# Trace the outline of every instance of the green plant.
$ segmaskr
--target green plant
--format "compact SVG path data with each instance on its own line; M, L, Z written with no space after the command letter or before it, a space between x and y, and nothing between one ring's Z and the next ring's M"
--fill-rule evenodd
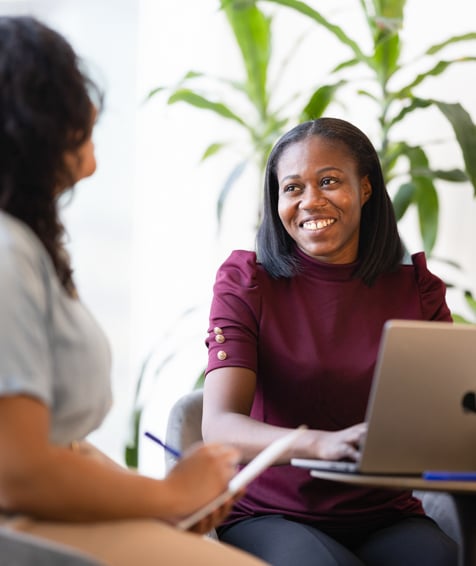
M144 408L159 377L173 366L179 355L186 356L193 350L192 345L201 344L201 333L197 334L193 329L190 334L186 329L187 323L191 317L198 317L201 321L206 316L205 311L200 306L193 306L182 313L160 337L156 345L151 348L141 365L134 393L126 443L124 450L124 461L129 468L137 469L139 462L139 438ZM200 364L197 365L196 372L191 376L193 389L203 387L204 373L203 370L197 379L193 378L200 370ZM180 337L178 341L176 336Z
M171 354L166 355L158 364L154 359L155 350L148 354L141 367L135 389L132 409L130 417L129 432L129 437L126 442L124 453L124 459L126 466L132 469L137 469L139 462L139 438L141 421L144 405L144 395L145 383L149 375L150 368L152 361L154 361L153 376L157 376L163 368L168 363L172 356Z
M472 314L472 320L469 320L465 317L461 315L457 314L453 314L453 318L454 322L466 323L475 324L476 322L476 300L470 291L466 290L464 293L464 298L469 310Z
M419 87L432 78L441 77L450 66L476 61L473 55L448 59L437 59L451 45L476 40L476 32L452 37L428 47L417 60L403 61L401 32L404 26L404 11L406 0L359 0L372 46L368 53L347 33L309 5L299 0L221 0L221 6L239 50L245 75L241 81L208 76L201 72L191 71L172 89L156 88L149 94L149 98L164 90L169 90L168 104L183 102L199 109L209 111L235 124L246 133L248 141L247 150L225 181L217 203L217 214L220 219L227 196L247 165L254 163L262 175L269 150L276 140L290 124L324 115L331 102L348 97L350 87L357 95L375 103L381 138L374 141L380 155L387 183L400 183L393 200L398 221L412 205L418 209L419 226L425 251L430 255L436 241L438 231L439 201L434 181L441 180L454 183L471 182L476 195L476 128L467 111L459 104L418 96ZM320 84L304 98L301 108L296 108L297 92L289 92L287 101L277 109L272 102L277 81L269 80L269 70L272 53L272 18L257 7L266 4L293 10L310 19L324 29L349 50L350 57L342 61L329 71L327 84ZM437 108L451 125L463 157L464 167L448 170L432 167L428 151L434 139L423 146L415 146L395 135L399 125L415 113L431 107ZM279 68L281 80L285 75L286 64L296 60L299 44L295 44ZM230 145L217 140L204 151L205 160ZM427 70L406 79L420 59L427 63ZM225 93L220 99L218 85L225 88ZM240 104L244 97L245 103L241 109Z
M217 202L216 212L219 224L222 217L223 208L230 192L246 169L252 167L261 175L264 170L267 157L274 143L293 121L297 121L299 112L294 116L290 111L290 106L298 96L297 92L288 93L286 102L278 106L274 100L274 95L301 39L300 37L287 57L279 63L279 73L274 77L270 77L270 65L272 58L272 17L266 15L253 3L238 6L231 2L223 2L222 8L227 22L232 32L232 37L241 59L242 77L238 80L225 77L212 76L196 70L189 70L178 83L171 87L156 87L148 95L148 100L166 92L168 96L167 104L185 103L198 109L213 113L235 126L236 136L232 141L217 140L208 146L203 153L202 160L210 158L225 150L233 151L238 158L222 185ZM260 214L259 208L256 212L258 223Z

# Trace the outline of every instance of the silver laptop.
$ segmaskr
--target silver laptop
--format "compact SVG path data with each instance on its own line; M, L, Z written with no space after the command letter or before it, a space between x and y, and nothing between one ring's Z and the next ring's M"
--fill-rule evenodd
M300 467L349 473L419 475L428 471L476 471L476 324L453 323L429 321L390 320L384 326L366 413L368 430L360 451L361 455L358 462L329 461L293 458L291 464Z

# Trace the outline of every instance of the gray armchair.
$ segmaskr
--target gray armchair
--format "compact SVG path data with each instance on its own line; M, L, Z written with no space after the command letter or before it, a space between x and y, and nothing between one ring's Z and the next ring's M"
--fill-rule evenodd
M171 409L168 420L166 436L167 444L182 451L195 442L202 440L201 427L202 416L203 390L194 390L180 398ZM444 492L416 491L415 495L421 500L426 513L437 522L446 533L460 544L462 540L461 530L455 505L452 496ZM175 464L177 459L166 452L165 456L167 473Z
M190 392L179 398L173 406L169 414L166 432L166 444L181 452L194 443L203 440L201 431L203 400L203 391L199 389ZM177 458L166 450L165 452L165 466L166 474L176 464ZM209 538L218 539L216 532L214 529L208 533Z
M4 527L0 527L0 562L2 566L101 566L101 563L86 555L72 548L52 542L20 532L9 529Z
M202 420L203 391L199 389L190 392L179 398L173 406L169 414L166 432L166 443L181 452L194 443L202 440L201 426ZM167 474L174 465L176 464L177 458L165 450L165 466Z

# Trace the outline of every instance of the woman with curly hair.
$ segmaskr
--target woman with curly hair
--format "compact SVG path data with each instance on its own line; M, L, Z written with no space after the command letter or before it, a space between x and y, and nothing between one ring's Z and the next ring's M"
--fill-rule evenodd
M81 68L81 62L63 36L31 17L1 17L0 22L0 458L0 526L76 548L109 565L151 564L257 565L263 563L238 550L196 535L209 530L225 517L234 501L229 501L194 527L195 533L184 533L173 526L223 491L234 473L240 452L223 444L200 445L188 452L166 478L160 480L142 476L116 464L83 439L102 423L111 405L110 354L106 338L78 297L69 257L64 246L64 229L59 214L59 198L80 180L94 173L96 167L92 131L103 96Z

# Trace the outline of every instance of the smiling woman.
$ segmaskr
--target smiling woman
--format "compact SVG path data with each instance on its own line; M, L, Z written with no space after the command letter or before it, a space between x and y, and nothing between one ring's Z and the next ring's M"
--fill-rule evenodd
M220 539L255 554L273 565L286 566L387 564L389 555L397 566L455 566L457 557L457 546L424 512L420 501L408 491L368 490L317 480L310 481L307 472L288 465L290 457L357 460L359 443L365 431L364 417L383 326L389 318L451 321L443 281L428 271L423 253L413 255L409 265L402 265L403 249L376 151L365 134L350 123L340 119L322 118L298 125L276 142L267 162L264 191L264 213L257 240L257 252L234 251L218 270L214 289L207 339L209 356L204 388L203 433L206 441L230 442L239 447L245 460L251 459L264 447L303 422L309 427L280 460L281 466L266 471L250 485L244 496L218 530Z

